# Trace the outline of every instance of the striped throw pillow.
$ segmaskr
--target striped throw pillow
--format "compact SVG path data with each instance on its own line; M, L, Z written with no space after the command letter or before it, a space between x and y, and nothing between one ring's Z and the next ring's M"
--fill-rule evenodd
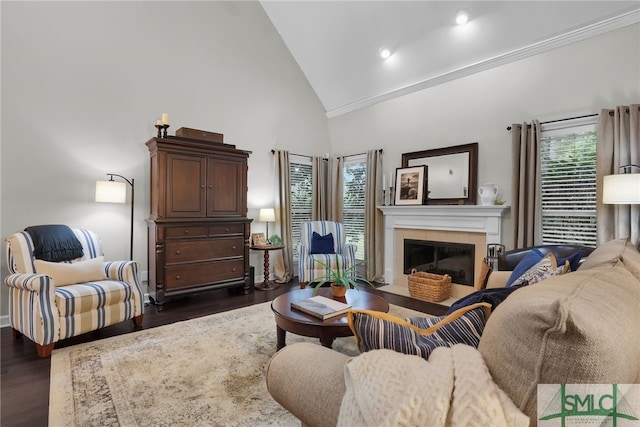
M491 304L485 303L477 303L462 308L446 316L428 318L424 317L403 319L386 313L368 310L351 310L348 315L349 323L361 352L365 352L377 349L388 349L407 354L416 355L427 359L432 351L438 347L448 347L458 344L466 344L477 348L487 320L489 316Z

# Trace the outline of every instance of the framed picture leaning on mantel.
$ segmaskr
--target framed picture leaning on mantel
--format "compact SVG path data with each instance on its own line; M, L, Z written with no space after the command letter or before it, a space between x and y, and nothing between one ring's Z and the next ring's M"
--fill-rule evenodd
M395 192L395 205L422 205L426 199L427 187L427 165L418 166L396 169Z

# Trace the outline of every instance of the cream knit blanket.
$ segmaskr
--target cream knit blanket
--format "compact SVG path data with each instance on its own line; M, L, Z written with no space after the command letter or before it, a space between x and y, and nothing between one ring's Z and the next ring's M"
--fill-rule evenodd
M481 355L474 347L459 344L449 348L436 348L427 361L417 356L406 355L389 350L378 350L367 352L348 361L345 368L346 393L343 399L338 420L338 427L387 427L398 426L409 427L426 426L430 427L447 426L482 426L529 427L529 418L520 411L503 391L494 383Z

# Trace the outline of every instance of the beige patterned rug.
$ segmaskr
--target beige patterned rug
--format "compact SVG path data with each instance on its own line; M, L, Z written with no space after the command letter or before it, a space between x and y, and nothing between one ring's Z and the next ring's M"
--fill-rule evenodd
M300 426L299 422L271 398L266 388L264 370L276 347L276 329L273 315L268 302L249 307L56 350L52 354L49 415L49 426ZM354 337L336 339L332 348L350 355L358 354ZM399 306L391 305L390 313L403 317L425 315ZM316 340L287 333L287 343Z

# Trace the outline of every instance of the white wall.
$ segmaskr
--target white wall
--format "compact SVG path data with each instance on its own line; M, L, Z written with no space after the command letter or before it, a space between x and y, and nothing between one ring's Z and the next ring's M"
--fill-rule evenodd
M640 27L636 25L495 69L327 120L321 105L259 4L252 2L1 2L2 94L0 164L0 236L5 236L33 224L64 223L94 229L102 236L107 259L127 259L129 247L129 211L126 206L93 203L95 180L106 178L107 171L136 179L135 257L146 270L146 220L149 210L148 152L144 143L156 133L153 125L163 111L171 114L170 134L184 126L224 133L226 141L253 152L249 160L249 217L257 218L258 208L273 203L272 147L307 154L352 154L383 147L387 174L400 165L401 153L479 141L479 183L493 182L501 186L509 203L510 157L508 124L537 118L543 121L598 112L600 108L636 102L640 99ZM257 275L261 273L262 258L260 252L251 254ZM264 224L253 224L255 231L264 231ZM1 301L6 301L5 286L1 286ZM0 314L6 314L6 303L1 303ZM3 255L2 274L7 274Z
M1 212L0 233L3 237L34 224L61 223L90 228L102 235L106 259L129 259L129 206L94 203L95 180L107 179L106 172L119 174L136 180L134 258L147 268L146 219L149 213L149 153L144 143L156 133L155 122L164 111L170 114L169 135L182 126L224 133L226 142L253 152L249 159L249 217L257 218L258 208L273 205L273 148L320 154L329 151L327 121L323 108L258 2L210 2L2 2L2 47ZM251 252L251 264L256 266L256 274L262 274L262 252ZM264 224L255 222L251 227L264 232ZM3 255L2 274L8 273ZM2 301L6 301L6 289L2 286ZM7 314L4 302L0 314Z
M388 175L401 165L401 153L479 142L478 184L493 183L501 187L501 198L511 204L511 134L505 129L508 125L534 119L545 121L598 113L600 109L640 102L640 25L636 24L590 39L383 103L330 119L329 128L333 153L340 153L346 146L351 153L373 148L383 148L384 170ZM508 215L503 239L509 243L511 222Z

